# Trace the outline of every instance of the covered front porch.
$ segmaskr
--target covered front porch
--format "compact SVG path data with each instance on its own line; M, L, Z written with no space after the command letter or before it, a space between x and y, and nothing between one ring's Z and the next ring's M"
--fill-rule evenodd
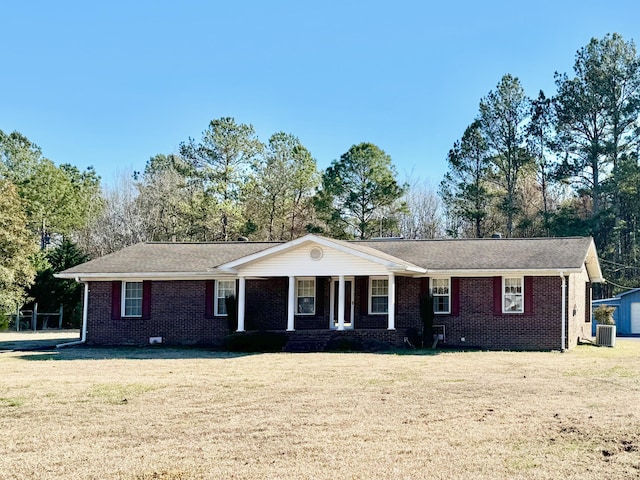
M244 276L238 279L237 308L237 331L241 332L261 326L251 321L251 317L257 317L262 309L255 302L262 303L275 315L280 316L284 310L286 317L286 331L291 332L298 330L318 330L323 329L341 331L364 328L396 330L396 277L392 273L385 277L353 276L340 275L333 277L302 277L290 276L285 279L249 279L250 291L247 295L247 280ZM286 290L285 298L268 299L260 298L263 283L271 283L271 287L277 285ZM247 316L251 325L247 327Z
M360 245L310 235L256 253L219 266L218 269L237 277L237 332L255 329L282 329L288 332L303 330L325 330L342 332L350 330L369 329L395 331L397 326L398 298L397 286L399 279L412 279L419 282L426 270L400 259ZM411 290L411 308L417 311L419 292Z

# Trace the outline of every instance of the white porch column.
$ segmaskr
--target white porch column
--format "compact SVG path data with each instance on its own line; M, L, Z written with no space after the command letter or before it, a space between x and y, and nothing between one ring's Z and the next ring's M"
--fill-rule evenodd
M395 278L392 272L388 277L388 330L395 330Z
M345 279L343 275L339 275L338 311L338 330L344 330L345 316Z
M238 327L237 332L245 332L245 301L246 281L245 277L239 277L238 292L238 308L237 315Z
M289 276L288 301L287 331L294 331L294 326L295 304L295 276Z

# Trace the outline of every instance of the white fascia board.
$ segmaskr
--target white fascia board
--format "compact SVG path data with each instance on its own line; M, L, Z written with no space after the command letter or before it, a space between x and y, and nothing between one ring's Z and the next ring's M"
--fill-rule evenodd
M477 277L510 276L558 276L562 273L568 274L571 273L580 273L583 269L569 268L562 269L515 269L511 270L501 269L448 270L428 269L424 276L462 277Z
M584 261L584 263L588 274L592 283L604 283L605 281L603 277L594 241L592 238Z
M421 267L407 267L406 266L405 271L407 271L415 273L426 273L427 271L428 270Z
M388 261L374 255L368 254L332 241L332 240L312 234L309 234L299 238L267 249L218 266L218 269L234 272L237 267L286 251L311 242L316 243L327 248L331 248L344 253L368 260L372 262L386 267L392 270L404 271L411 270L413 267Z
M408 266L399 266L395 267L389 267L388 269L390 273L403 274L408 274L413 276L417 276L428 273L426 269L420 267Z
M224 277L228 277L235 278L236 276L228 272L220 271L199 273L187 272L162 272L142 273L138 272L134 273L84 273L66 274L64 273L54 274L54 278L65 279L69 279L83 281L104 281L128 279L137 279L166 281L173 280L197 280L210 279Z

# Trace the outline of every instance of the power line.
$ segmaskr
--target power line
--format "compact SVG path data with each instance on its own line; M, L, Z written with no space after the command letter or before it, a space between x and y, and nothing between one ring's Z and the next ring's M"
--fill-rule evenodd
M622 267L623 267L626 269L635 269L640 270L640 267L626 265L611 261L606 260L601 258L600 261L604 263L606 263L617 266Z
M618 287L626 290L630 290L638 288L639 287L630 287L621 285L611 281L605 279L605 283L608 284L610 284L616 287Z

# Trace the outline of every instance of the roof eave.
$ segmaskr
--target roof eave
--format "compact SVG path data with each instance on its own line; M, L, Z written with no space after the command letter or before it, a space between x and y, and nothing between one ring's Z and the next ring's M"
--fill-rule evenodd
M120 273L116 272L104 273L66 273L62 272L54 275L55 278L64 279L69 279L79 281L91 280L102 281L128 279L142 279L165 280L181 280L214 278L224 276L232 276L228 272L217 270L206 272L134 272Z
M584 264L587 270L591 283L605 283L599 261L595 244L593 239L591 237L589 246L584 260Z
M389 266L389 271L395 273L404 273L423 274L427 273L427 269L420 267L414 266L397 265L393 266Z
M506 274L510 275L533 276L558 276L562 274L579 273L583 270L580 268L571 267L572 268L541 269L454 269L427 269L425 273L429 275L451 276L458 277L481 277L502 276Z

